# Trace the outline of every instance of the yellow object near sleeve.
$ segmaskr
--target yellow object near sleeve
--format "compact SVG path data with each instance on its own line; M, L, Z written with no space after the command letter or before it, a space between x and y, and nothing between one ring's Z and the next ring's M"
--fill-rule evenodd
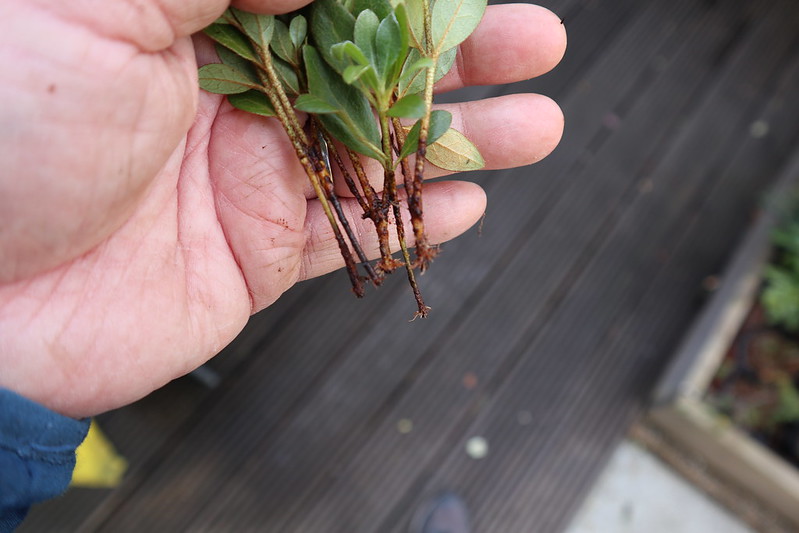
M76 464L72 477L71 486L95 488L112 488L119 485L128 466L127 460L119 454L110 441L103 433L93 418L87 436L76 452Z

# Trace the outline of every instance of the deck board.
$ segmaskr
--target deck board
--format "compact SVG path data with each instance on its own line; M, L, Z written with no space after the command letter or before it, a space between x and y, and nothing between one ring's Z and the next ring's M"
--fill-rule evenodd
M430 320L408 323L414 301L399 275L361 301L350 298L346 277L339 273L298 285L271 308L255 316L242 335L211 364L222 381L213 390L184 378L137 404L100 417L105 429L133 464L126 482L113 492L73 491L60 501L37 507L23 531L160 531L403 532L416 504L441 490L453 488L467 497L478 531L558 532L565 526L615 444L646 404L649 388L698 307L698 283L721 267L762 193L799 145L799 82L799 7L791 2L705 2L694 0L564 0L543 3L565 18L570 40L567 58L554 73L518 85L457 91L452 100L538 90L557 99L567 116L566 133L560 147L546 161L524 169L469 175L487 189L490 204L481 237L474 231L448 245L421 284L433 312ZM463 453L464 441L475 434L489 439L489 457L477 462ZM413 422L409 433L397 431L400 419ZM762 135L751 135L755 120Z
M695 116L685 138L653 173L654 189L640 193L601 250L572 289L565 303L549 321L544 332L531 344L508 380L502 380L502 390L464 435L478 434L497 444L490 460L471 462L456 446L431 485L459 487L476 503L477 530L518 531L552 531L562 527L574 500L568 497L584 486L585 472L602 464L602 451L623 432L632 411L629 376L637 374L655 358L637 360L638 352L619 350L618 344L642 326L655 335L664 322L649 316L639 320L637 302L648 283L647 276L656 277L668 249L674 241L689 240L695 249L698 243L725 242L706 226L687 223L699 214L704 215L705 197L723 201L747 199L769 180L743 180L731 171L723 183L713 171L714 161L699 165L689 157L699 145L703 154L710 148L697 142L708 134L721 141L726 127L744 133L762 105L740 98L725 102L724 97L746 77L747 84L767 83L781 62L763 63L762 50L747 47L751 52L737 58L738 69L731 69ZM748 220L748 210L716 212L713 221L740 222ZM777 16L765 20L759 31L761 38L783 27ZM742 135L731 135L729 146L717 148L723 154L740 153ZM717 117L720 108L729 115L708 130L708 117ZM519 428L517 414L528 411L533 423ZM530 449L524 462L508 450ZM636 351L648 345L649 338L637 337ZM675 295L661 293L661 306ZM776 53L788 51L788 41ZM710 243L717 253L724 248ZM695 276L691 286L696 287L699 281ZM576 324L583 324L575 336Z

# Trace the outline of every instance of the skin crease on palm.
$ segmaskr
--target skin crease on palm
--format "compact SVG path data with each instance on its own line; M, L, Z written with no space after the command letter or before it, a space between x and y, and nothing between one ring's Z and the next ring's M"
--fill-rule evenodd
M208 41L191 35L214 20L228 5L222 0L123 0L97 3L86 0L11 0L0 3L0 139L0 384L67 416L83 417L127 404L204 363L238 335L251 314L269 305L296 282L339 269L343 264L327 221L278 123L233 110L220 96L197 91L196 66L215 60ZM566 35L558 17L543 8L521 4L489 7L478 30L461 46L455 68L437 87L440 92L468 85L508 83L537 76L553 68L565 53ZM453 125L476 143L491 169L514 167L538 161L555 148L562 134L563 116L555 103L541 95L521 94L451 106ZM469 182L433 180L425 185L425 220L431 242L445 242L471 227L485 213L485 194ZM374 232L351 199L343 199L371 257L378 255ZM306 2L287 0L251 0L233 5L263 13L287 12ZM344 286L341 297L353 297Z

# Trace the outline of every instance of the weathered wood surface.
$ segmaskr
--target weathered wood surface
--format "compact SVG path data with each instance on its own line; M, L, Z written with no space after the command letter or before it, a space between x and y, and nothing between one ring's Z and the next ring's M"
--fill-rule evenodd
M101 417L102 425L133 465L124 485L111 492L75 491L34 511L23 531L147 531L404 532L416 505L445 488L462 493L471 507L477 531L556 532L566 525L612 448L646 404L650 388L700 304L700 280L720 269L767 186L799 144L799 5L792 1L602 0L544 1L566 20L570 46L563 64L543 78L508 87L482 88L455 95L464 98L527 91L546 93L560 102L567 118L563 144L547 160L530 168L470 175L488 190L489 206L481 237L474 231L448 245L421 282L433 312L429 320L407 323L415 305L400 275L361 302L349 297L347 279L339 274L301 284L256 318L233 344L211 364L223 379L212 390L184 378L135 405ZM489 442L488 456L476 461L464 453L465 440L480 435Z

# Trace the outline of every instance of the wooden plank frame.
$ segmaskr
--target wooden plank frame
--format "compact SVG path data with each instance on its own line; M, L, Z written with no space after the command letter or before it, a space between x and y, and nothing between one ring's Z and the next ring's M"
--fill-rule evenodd
M762 271L771 253L770 236L777 222L777 210L769 207L791 197L799 181L799 156L794 156L766 199L767 204L731 259L720 287L711 298L681 343L670 365L657 384L648 416L649 421L677 445L702 460L711 471L757 501L766 509L774 512L799 529L799 471L770 450L758 443L703 401L703 396L726 352L744 321L761 285Z

